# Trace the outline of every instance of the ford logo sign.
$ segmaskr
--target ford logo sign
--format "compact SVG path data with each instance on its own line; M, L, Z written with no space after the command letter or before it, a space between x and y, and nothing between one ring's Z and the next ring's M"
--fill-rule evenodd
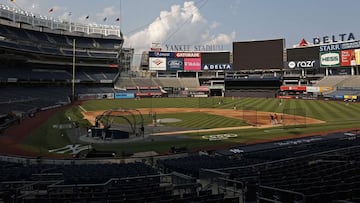
M170 66L182 66L183 64L183 62L178 60L170 60L170 62L169 60L167 64Z

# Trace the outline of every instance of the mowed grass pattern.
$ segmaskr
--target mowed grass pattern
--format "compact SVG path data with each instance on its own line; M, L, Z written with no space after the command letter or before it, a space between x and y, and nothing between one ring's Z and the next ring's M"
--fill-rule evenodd
M154 112L158 108L219 108L232 109L235 104L238 109L242 109L282 113L287 112L318 119L326 122L321 124L306 125L306 128L296 129L290 129L282 130L277 127L266 131L262 129L249 129L207 133L199 133L189 134L187 139L172 141L168 141L160 143L144 142L120 144L96 145L100 148L116 149L118 151L125 149L133 152L147 150L154 150L162 152L172 146L186 146L189 148L202 148L208 146L212 146L228 144L236 145L236 144L253 142L255 140L267 140L275 138L280 138L285 139L289 136L333 130L352 128L360 128L360 103L347 103L339 101L297 100L282 100L271 98L214 98L143 98L138 100L134 99L100 100L85 101L81 104L81 108L75 106L65 111L59 112L54 119L50 119L42 127L29 137L23 143L26 147L44 151L61 145L70 144L70 141L59 135L66 133L50 127L55 124L70 122L66 119L70 117L72 121L78 120L84 126L86 123L78 112L84 110L88 111L118 109L154 108ZM245 125L244 121L208 114L202 112L184 113L179 109L179 114L159 114L157 118L179 118L182 122L170 123L165 125L185 128L198 129L239 126ZM214 142L210 142L202 139L201 135L218 134L221 133L235 133L239 135L237 138ZM143 117L148 120L145 122L151 123L150 118Z
M162 123L162 125L169 126L188 128L200 128L204 129L209 128L233 127L238 126L243 126L247 125L246 123L240 120L236 119L229 118L221 116L208 114L206 113L178 113L176 114L161 114L157 117L161 119L168 118L175 118L180 120L179 122L167 123Z
M283 100L271 98L146 98L138 100L133 99L111 100L94 100L85 102L82 107L88 111L123 108L127 109L140 108L214 108L221 108L232 109L235 104L238 109L242 109L271 112L287 112L290 110L295 110L290 112L298 112L297 114L329 122L336 122L351 121L355 122L360 119L360 103L347 103L339 101L302 100L289 100L283 99Z
M182 127L183 128L201 129L218 128L229 127L244 126L248 125L244 121L237 119L220 116L201 112L184 113L178 112L180 113L170 114L172 113L157 114L156 118L160 120L162 126ZM133 122L133 116L128 116L115 117L111 118L111 123L124 124L128 124L128 120L129 121ZM154 123L150 115L143 115L144 123L146 125ZM161 122L161 119L176 119L179 121L173 122ZM141 119L140 116L134 116L136 123L141 123ZM106 122L105 118L101 119ZM128 118L126 119L123 118Z

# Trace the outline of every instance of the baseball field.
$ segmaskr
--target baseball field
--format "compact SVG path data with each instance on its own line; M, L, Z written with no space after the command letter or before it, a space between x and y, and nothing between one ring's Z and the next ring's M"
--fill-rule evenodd
M340 101L300 100L282 100L271 98L221 98L211 97L209 98L152 98L86 101L55 110L50 113L40 113L31 121L25 121L19 125L13 127L5 132L5 136L0 137L1 153L13 153L23 155L27 153L31 155L54 156L49 150L75 144L90 144L98 150L114 150L120 156L137 152L151 151L162 154L167 153L171 147L184 147L189 150L216 149L247 144L314 135L324 135L329 132L354 130L360 127L360 103L347 103ZM146 136L133 142L115 142L107 141L86 143L77 138L86 134L86 129L93 125L97 116L108 110L127 110L135 108L139 115L135 115L134 121L139 120L140 113L143 120ZM124 125L126 118L112 117L111 121L113 125ZM278 115L276 122L269 115ZM154 123L154 113L156 117L156 123Z

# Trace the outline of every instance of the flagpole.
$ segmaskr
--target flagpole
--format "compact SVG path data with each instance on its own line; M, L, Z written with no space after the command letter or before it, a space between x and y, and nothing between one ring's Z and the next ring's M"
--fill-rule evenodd
M120 5L120 9L119 20L119 27L121 33L121 28L122 14L122 0L119 1Z
M73 54L72 69L72 100L74 103L75 99L75 52L76 54L75 49L75 44L76 40L74 37L73 42Z

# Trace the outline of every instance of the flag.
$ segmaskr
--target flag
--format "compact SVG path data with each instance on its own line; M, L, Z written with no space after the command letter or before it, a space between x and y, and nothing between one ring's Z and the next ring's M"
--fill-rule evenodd
M53 7L52 9L51 7L48 12L50 13L54 11Z
M115 22L116 21L120 21L120 18L116 18Z
M85 19L89 19L89 15L88 14L85 18Z
M107 19L107 17L106 17L103 19L104 23Z

